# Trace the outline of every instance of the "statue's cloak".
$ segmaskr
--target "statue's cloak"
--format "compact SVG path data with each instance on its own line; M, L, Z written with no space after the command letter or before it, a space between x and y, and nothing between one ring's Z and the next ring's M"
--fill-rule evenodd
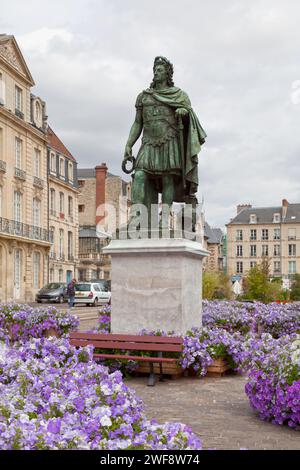
M181 188L176 196L176 200L180 202L184 201L184 197L192 195L196 193L198 188L198 153L200 152L201 146L205 142L206 134L193 110L188 96L184 91L177 87L170 87L163 90L158 90L151 88L144 91L147 93L151 93L156 100L166 105L176 109L181 108L188 110L188 116L183 116L184 132L185 173L186 189L183 193L183 188Z

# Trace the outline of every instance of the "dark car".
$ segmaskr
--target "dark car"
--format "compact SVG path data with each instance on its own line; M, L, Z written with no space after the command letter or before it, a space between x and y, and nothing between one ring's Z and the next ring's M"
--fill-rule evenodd
M66 302L68 298L67 293L67 284L65 283L49 283L41 289L40 289L36 295L36 300L39 304L40 303L44 300L49 302L53 302L62 303Z

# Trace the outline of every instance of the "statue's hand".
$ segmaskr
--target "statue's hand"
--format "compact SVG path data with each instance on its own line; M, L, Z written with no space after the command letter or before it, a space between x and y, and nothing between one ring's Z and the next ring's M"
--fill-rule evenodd
M176 116L184 116L188 114L188 110L184 108L177 108L175 112Z
M132 157L132 147L130 145L126 145L124 155L124 160Z

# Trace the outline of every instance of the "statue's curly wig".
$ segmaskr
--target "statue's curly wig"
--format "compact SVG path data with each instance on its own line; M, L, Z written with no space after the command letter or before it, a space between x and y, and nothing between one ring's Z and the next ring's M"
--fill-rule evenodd
M167 73L167 83L169 87L174 86L173 77L173 72L174 72L173 68L173 64L166 58L161 56L157 56L154 61L153 69L153 73L154 71L156 66L159 65L164 65L166 69ZM154 88L155 84L155 81L154 78L150 85L150 88Z

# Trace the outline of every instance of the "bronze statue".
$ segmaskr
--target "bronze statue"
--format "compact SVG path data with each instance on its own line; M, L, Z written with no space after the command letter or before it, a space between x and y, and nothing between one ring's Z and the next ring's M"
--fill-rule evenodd
M206 134L192 108L188 95L179 88L174 86L173 77L173 66L167 58L159 56L155 58L153 69L154 76L150 87L139 94L136 101L136 116L127 141L122 167L125 172L130 173L126 169L126 163L130 160L133 164L134 174L132 188L132 204L143 204L149 208L154 204L158 204L158 194L162 193L162 203L171 207L173 202L197 203L196 194L198 186L198 154L202 145L205 141ZM132 147L143 132L142 144L135 160L132 154Z

